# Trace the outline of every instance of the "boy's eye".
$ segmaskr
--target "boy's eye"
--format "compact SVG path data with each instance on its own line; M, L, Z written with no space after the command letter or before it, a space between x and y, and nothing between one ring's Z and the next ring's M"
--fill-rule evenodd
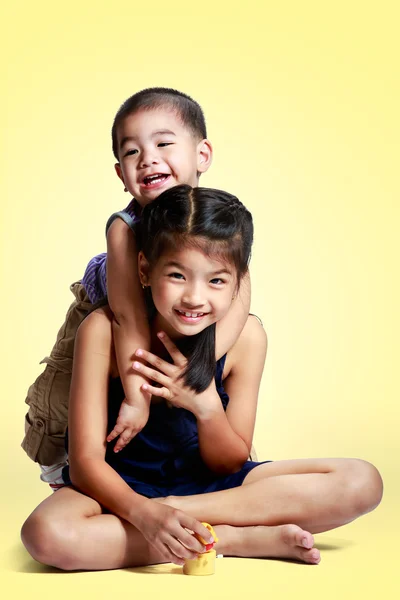
M160 142L159 144L158 142L158 147L164 147L169 146L174 144L171 142Z
M128 150L125 154L125 156L128 156L136 154L139 151L136 149L130 149L132 150Z

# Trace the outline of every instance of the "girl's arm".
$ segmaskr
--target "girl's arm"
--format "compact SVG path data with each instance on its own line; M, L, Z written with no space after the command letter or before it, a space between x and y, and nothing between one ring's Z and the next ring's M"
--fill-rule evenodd
M224 387L230 398L226 412L223 409L221 402L204 403L204 411L198 411L196 415L197 419L200 452L205 463L214 471L221 473L230 473L238 471L247 459L250 453L255 423L258 395L267 349L267 336L262 326L256 317L249 316L239 339L227 357L225 368L229 373L224 382Z
M143 373L148 380L144 387L148 393L164 398L173 405L191 411L197 419L200 452L204 461L211 470L220 473L232 473L238 471L249 457L255 421L258 394L267 348L267 337L257 317L249 316L238 341L227 357L224 371L228 374L223 384L231 399L225 413L213 379L206 391L198 394L186 385L182 377L188 361L164 332L159 332L158 335L173 360L173 364L168 363L157 356L141 349L135 353L148 364L133 363L133 368ZM157 382L157 387L150 382Z
M112 349L111 312L107 309L102 309L89 315L78 329L75 344L73 372L71 385L69 411L69 447L70 477L74 485L126 520L131 522L134 514L146 500L134 492L124 481L105 461L107 426L107 404L108 387L111 365Z
M115 514L137 527L148 541L156 547L165 560L183 564L183 558L193 558L204 549L195 537L189 534L187 529L191 530L208 540L209 532L200 522L182 512L144 498L132 490L114 469L105 462L107 418L108 388L112 362L112 331L111 324L112 316L108 308L90 314L81 325L76 336L69 410L69 456L71 481L79 490L92 497Z
M237 341L246 323L250 311L251 287L250 275L248 272L242 280L237 294L233 301L231 306L226 316L217 323L216 328L216 359L219 359L231 349Z
M138 374L133 372L131 367L133 355L137 348L150 349L150 333L143 294L140 284L137 265L137 250L135 237L132 231L122 219L117 218L112 223L107 232L107 279L108 301L113 314L113 320L112 324L118 368L126 397L121 409L116 426L113 431L109 433L108 442L120 435L115 447L116 451L122 449L143 427L147 421L149 410L149 397L140 389L145 380Z

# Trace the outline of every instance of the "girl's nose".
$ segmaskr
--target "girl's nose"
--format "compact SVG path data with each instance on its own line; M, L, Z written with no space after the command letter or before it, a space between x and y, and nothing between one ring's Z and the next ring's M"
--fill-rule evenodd
M186 290L182 298L182 302L184 306L193 309L202 307L205 303L204 296L201 291L196 285Z

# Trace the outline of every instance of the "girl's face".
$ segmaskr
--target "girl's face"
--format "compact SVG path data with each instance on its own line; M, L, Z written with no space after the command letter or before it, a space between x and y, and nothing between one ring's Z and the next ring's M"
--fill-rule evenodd
M210 325L220 320L229 310L236 290L237 280L235 267L230 264L206 255L199 249L188 247L175 251L171 251L161 257L150 270L143 253L139 253L139 269L142 283L150 285L154 304L157 310L156 327L163 330L173 338L195 335Z

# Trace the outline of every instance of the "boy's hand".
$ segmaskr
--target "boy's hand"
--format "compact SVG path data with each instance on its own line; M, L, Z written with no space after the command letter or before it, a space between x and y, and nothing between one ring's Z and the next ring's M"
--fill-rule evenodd
M148 502L132 522L141 532L148 542L152 544L161 554L165 561L172 562L179 565L183 565L186 559L194 559L200 554L204 552L206 548L191 532L196 533L205 540L213 542L213 538L209 531L196 519L179 510L167 505L156 502Z
M143 428L147 423L149 415L150 403L148 402L141 402L138 404L133 406L128 404L125 398L122 403L116 423L113 429L107 437L107 442L110 442L119 436L119 438L114 448L114 452L118 452L124 448Z

